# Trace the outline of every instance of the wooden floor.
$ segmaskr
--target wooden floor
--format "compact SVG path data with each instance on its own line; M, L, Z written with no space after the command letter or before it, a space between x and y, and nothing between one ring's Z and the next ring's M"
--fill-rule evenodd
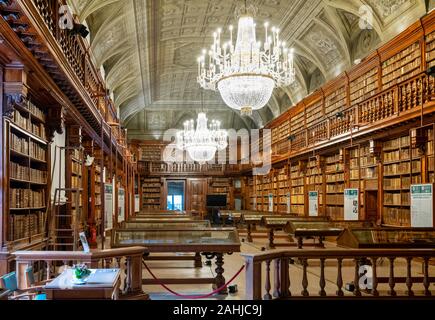
M213 263L212 267L206 266L200 269L194 269L192 261L150 261L146 263L157 277L178 277L213 277L216 266ZM173 290L183 295L206 295L212 291L211 285L205 284L203 285L167 285ZM226 255L224 267L225 271L224 275L227 281L234 276L244 263L243 259L238 252L230 256ZM245 299L245 274L243 271L233 284L237 284L238 288L237 294L222 295L216 295L207 299L222 300L241 300ZM294 295L299 295L302 290L302 267L297 264L289 265L290 271L291 284L290 289ZM162 287L158 285L148 285L143 287L144 291L150 294L151 299L156 300L165 300L182 299L168 292ZM311 295L317 295L319 291L319 280L320 278L318 265L313 261L309 263L308 272L309 291ZM328 295L335 295L336 287L335 282L337 275L336 267L333 261L329 262L327 261L325 270L326 282L326 291ZM267 239L254 239L254 243L243 242L241 250L246 253L259 253L267 243ZM343 279L345 284L352 282L354 275L354 267L346 264L343 267ZM405 260L397 259L395 271L396 276L406 276L406 267ZM378 268L378 276L388 276L389 272L389 265L388 261L384 261ZM416 262L413 266L413 271L421 275L421 264ZM421 294L423 288L421 284L415 284L413 288L416 294ZM394 290L406 292L406 288L405 284L397 284ZM388 284L379 284L378 291L388 291ZM435 266L431 266L429 272L430 276L435 276ZM143 278L151 278L150 274L144 268L143 273ZM326 246L332 247L336 245L332 242L326 242ZM352 293L345 291L345 295L352 295ZM264 279L265 270L263 271L263 283Z

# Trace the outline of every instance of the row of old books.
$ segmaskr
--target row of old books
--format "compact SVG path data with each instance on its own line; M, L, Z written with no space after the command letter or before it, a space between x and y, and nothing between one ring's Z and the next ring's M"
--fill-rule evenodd
M46 140L46 134L45 125L42 123L36 123L32 122L30 118L26 116L23 116L18 110L14 110L13 118L13 122L23 129L45 140Z
M45 171L27 167L28 166L23 166L17 163L11 162L10 163L10 175L12 179L16 179L20 180L29 181L36 183L40 183L43 184L47 182L47 172Z
M9 217L9 233L12 241L30 237L36 235L43 233L45 229L45 212L41 211L37 211L37 212L29 214L21 215L23 214L11 214Z
M10 188L10 208L18 209L25 208L40 208L45 207L45 198L46 194L44 189L34 191L29 189L18 189Z

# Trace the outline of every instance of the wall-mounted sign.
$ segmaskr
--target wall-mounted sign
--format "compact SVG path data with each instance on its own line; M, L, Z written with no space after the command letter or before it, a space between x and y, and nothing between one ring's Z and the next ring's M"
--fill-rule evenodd
M134 212L136 213L140 212L140 196L139 194L135 194L134 203L135 204L134 209L135 207Z
M434 228L433 219L433 207L434 203L433 196L433 189L434 185L430 184L421 184L417 185L411 185L411 227L427 227Z
M105 207L104 205L105 210L104 215L105 213L105 229L112 229L113 225L113 185L111 184L104 184L105 200Z
M345 189L344 192L344 219L347 220L359 220L359 190L357 189Z
M118 193L118 223L125 221L125 191L123 188L119 188Z
M269 199L269 212L273 212L274 207L273 202L273 194L269 194L268 201Z
M309 191L308 198L309 196L309 216L318 216L318 199L319 199L318 195L318 191Z

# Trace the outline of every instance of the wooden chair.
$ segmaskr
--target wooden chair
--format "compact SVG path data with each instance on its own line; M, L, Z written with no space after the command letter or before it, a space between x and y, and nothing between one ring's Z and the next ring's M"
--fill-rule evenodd
M25 270L26 276L27 288L23 290L18 289L16 273L12 272L1 277L0 278L0 283L2 287L6 290L6 294L10 300L46 300L46 296L44 292L44 285L35 285L34 275L32 266Z

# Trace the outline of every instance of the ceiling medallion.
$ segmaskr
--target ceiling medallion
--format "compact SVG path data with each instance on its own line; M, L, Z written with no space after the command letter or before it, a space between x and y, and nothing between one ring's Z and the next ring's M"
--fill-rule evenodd
M208 129L208 120L205 113L201 112L198 115L196 126L193 119L185 122L184 125L184 130L177 132L177 147L178 149L187 151L192 160L200 163L204 163L213 160L217 151L225 149L228 145L227 138L227 132L220 128L220 122L213 119Z
M233 39L233 26L229 26L230 40L222 44L221 39L222 30L220 27L214 34L214 42L208 51L204 49L201 57L198 58L198 82L202 88L208 90L219 91L224 101L229 107L241 111L242 115L252 115L252 111L262 109L271 98L274 88L288 86L295 81L294 57L293 50L286 47L286 43L280 40L280 30L274 27L269 31L269 24L265 22L265 44L256 41L256 26L253 18L257 8L245 5L239 17L237 38L234 46Z

